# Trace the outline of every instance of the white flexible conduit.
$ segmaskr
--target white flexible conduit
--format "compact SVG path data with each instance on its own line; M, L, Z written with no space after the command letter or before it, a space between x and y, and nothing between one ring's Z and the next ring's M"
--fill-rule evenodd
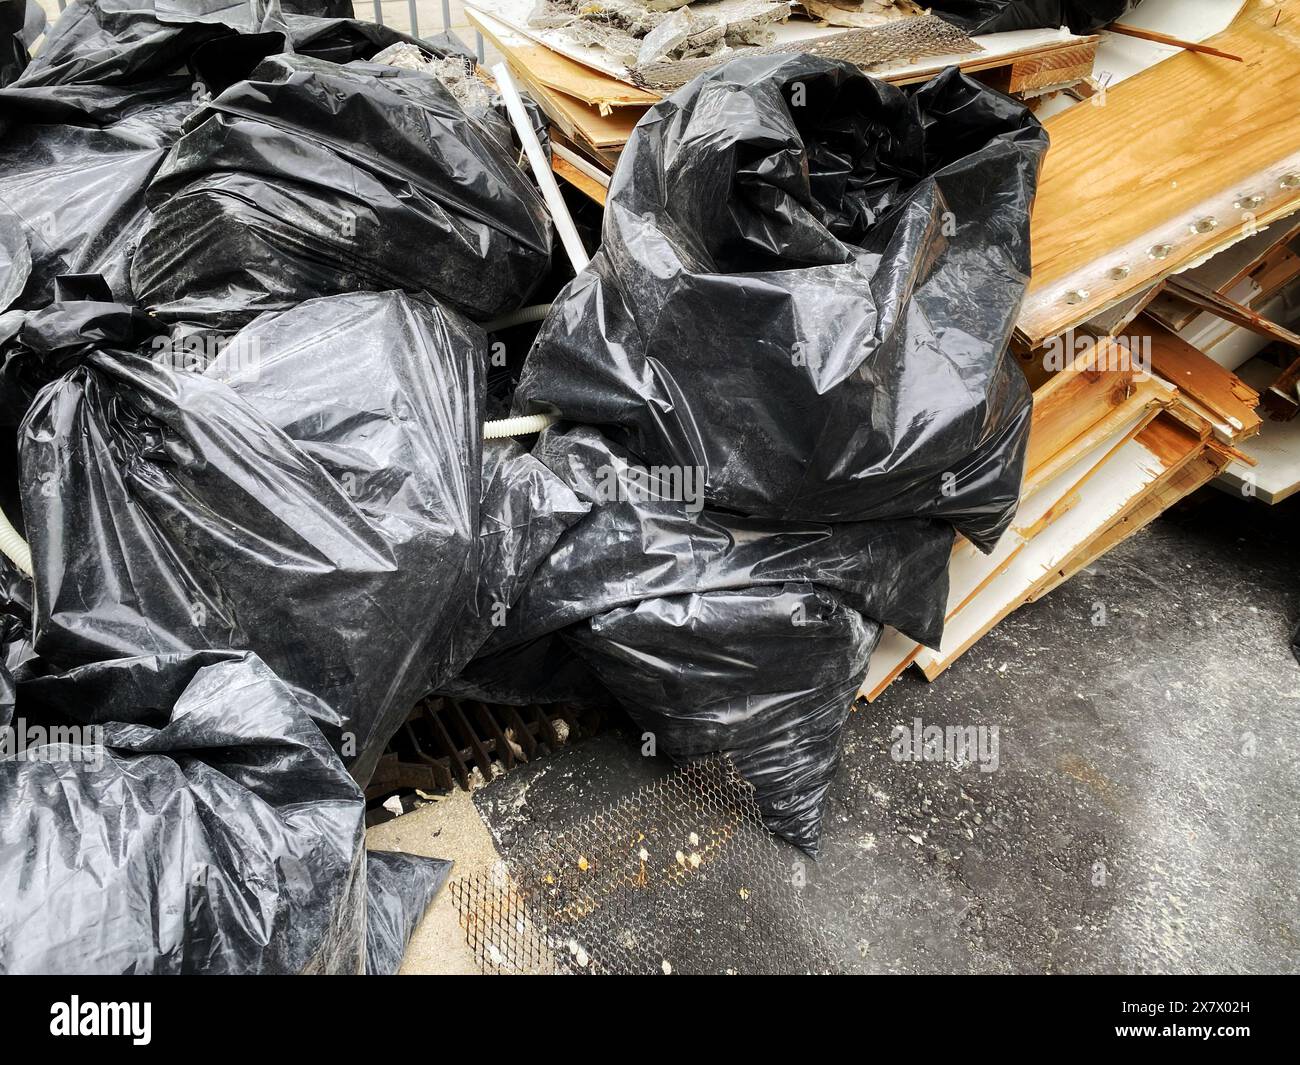
M29 579L32 575L32 558L29 545L11 524L1 508L0 510L0 551Z
M486 322L482 327L485 332L493 332L519 325L543 320L553 304L538 304L521 308L516 311Z
M492 440L538 433L558 421L558 417L547 414L536 414L514 417L486 422L484 426L484 440Z

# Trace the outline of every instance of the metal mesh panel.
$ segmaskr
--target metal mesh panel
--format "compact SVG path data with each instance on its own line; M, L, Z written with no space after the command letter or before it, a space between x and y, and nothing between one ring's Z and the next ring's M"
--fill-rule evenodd
M949 55L965 55L981 51L981 47L959 30L936 16L929 15L899 20L882 26L842 32L779 45L740 49L709 57L652 64L631 70L633 81L644 88L665 93L674 91L700 75L732 59L748 56L806 53L833 59L846 60L869 72L872 67Z
M799 888L804 859L799 851L773 839L763 826L752 790L725 758L689 763L575 825L543 839L498 868L454 881L450 890L468 941L480 965L489 973L588 973L597 974L823 972L835 969L832 943L813 920Z

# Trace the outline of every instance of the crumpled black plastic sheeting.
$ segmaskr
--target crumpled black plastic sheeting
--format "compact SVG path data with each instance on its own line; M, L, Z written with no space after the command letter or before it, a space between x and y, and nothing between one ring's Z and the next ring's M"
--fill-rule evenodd
M849 64L799 55L741 58L705 75L650 110L632 134L610 187L601 249L558 299L530 352L516 396L516 408L606 427L647 463L702 468L710 502L746 514L835 521L924 516L945 518L987 550L1012 518L1017 505L1031 408L1028 384L1006 350L1027 282L1029 214L1047 134L1026 108L951 69L913 93L871 79Z
M264 60L245 81L233 85L197 110L146 193L151 215L132 263L132 286L139 300L161 317L225 328L243 323L261 311L284 309L310 296L363 289L426 291L475 319L492 318L521 306L549 266L551 225L540 196L510 152L463 111L444 85L424 73L362 64L340 66L297 56L275 56Z
M0 117L0 265L17 263L17 271L0 278L0 310L13 305L36 309L52 301L54 278L67 273L103 274L120 298L129 295L127 274L132 243L144 219L144 190L178 133L193 104L170 81L122 92L107 86L90 86L95 95L77 123L66 113L48 114L45 101L5 100L5 94L19 89L0 90L0 108L11 123Z
M23 506L35 568L36 652L57 668L100 659L214 649L253 650L283 679L319 696L339 714L340 725L326 731L359 783L367 781L386 742L430 684L430 662L442 661L452 622L473 586L476 565L485 337L455 313L399 293L359 293L306 302L292 311L262 319L236 337L205 374L174 371L168 350L142 337L140 349L85 344L80 364L40 392L20 430ZM74 320L121 315L130 308L88 303L58 307L59 326L77 337L94 327Z
M0 666L0 725L8 730L7 750L0 752L0 973L358 973L366 952L365 803L360 791L317 727L333 713L318 700L285 684L254 656L204 653L94 663L57 675L13 678Z
M883 623L933 646L941 634L953 530L947 522L924 518L832 524L752 518L706 509L664 490L594 427L544 431L532 452L590 506L588 515L564 532L466 674L497 696L511 694L507 684L549 675L527 668L556 657L552 641L557 633L639 723L655 734L659 751L678 759L725 750L755 787L758 803L770 827L811 852L816 852L822 803L838 757L838 736Z
M956 25L968 34L984 34L1027 29L1068 27L1072 32L1083 34L1091 33L1120 18L1136 4L1137 0L931 0L926 6L941 18Z
M352 0L270 0L257 13L247 0L73 0L57 19L23 78L24 85L138 85L182 70L202 44L235 33L253 33L288 26L299 17L319 35L323 22L333 26L352 21ZM392 34L394 40L406 35Z

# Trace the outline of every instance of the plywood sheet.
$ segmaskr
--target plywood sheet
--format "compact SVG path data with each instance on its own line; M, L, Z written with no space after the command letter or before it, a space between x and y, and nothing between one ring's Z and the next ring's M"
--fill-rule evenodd
M1032 222L1033 275L1019 324L1022 339L1032 346L1088 319L1168 275L1238 241L1244 235L1300 209L1300 107L1277 104L1300 99L1300 18L1283 18L1276 26L1277 4L1250 0L1230 29L1209 39L1215 46L1244 57L1243 64L1194 53L1181 53L1107 91L1101 101L1072 108L1046 121L1052 144L1045 160Z

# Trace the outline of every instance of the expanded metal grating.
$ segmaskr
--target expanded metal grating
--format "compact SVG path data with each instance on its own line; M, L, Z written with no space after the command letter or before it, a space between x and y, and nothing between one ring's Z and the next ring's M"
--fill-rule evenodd
M651 64L631 70L632 80L642 88L665 93L675 91L698 76L731 60L742 57L804 53L851 62L867 72L878 65L951 55L966 55L981 51L981 47L954 26L932 14L898 20L881 26L847 31L778 45L738 49L707 57Z
M715 758L689 763L571 827L545 837L491 870L453 881L450 889L469 945L482 969L491 974L621 974L831 972L838 953L813 918L801 894L805 859L799 851L774 839L764 827L751 789L728 760Z

